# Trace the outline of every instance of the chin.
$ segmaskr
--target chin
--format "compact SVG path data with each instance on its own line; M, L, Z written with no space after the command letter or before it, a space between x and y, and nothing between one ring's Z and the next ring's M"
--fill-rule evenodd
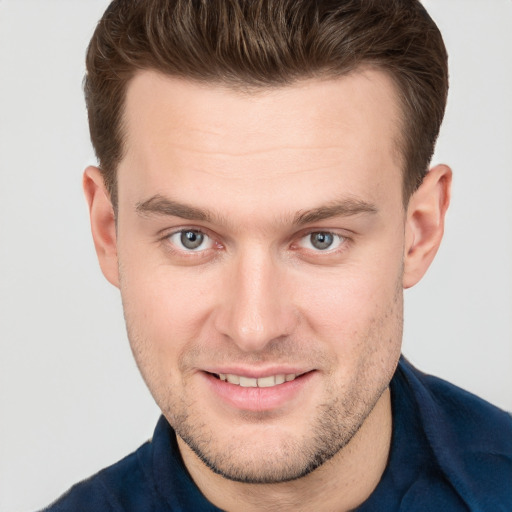
M275 484L299 479L311 473L337 455L354 437L372 410L381 393L367 405L353 401L350 408L337 399L328 404L323 404L317 407L317 414L302 428L303 432L298 434L296 424L295 431L271 426L263 421L259 425L240 427L239 431L231 427L215 432L204 423L199 423L193 417L168 418L180 438L202 463L215 473L233 481L252 484ZM222 436L223 432L229 432L229 437Z

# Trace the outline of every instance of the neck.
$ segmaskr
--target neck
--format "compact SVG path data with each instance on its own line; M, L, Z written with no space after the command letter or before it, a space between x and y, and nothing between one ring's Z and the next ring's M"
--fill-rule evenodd
M364 502L377 486L386 466L390 449L392 425L390 392L388 387L380 398L372 411L350 442L331 459L320 467L305 477L293 481L274 484L247 484L228 480L208 469L178 436L178 442L185 465L196 484L207 499L221 509L229 512L239 510L253 512L266 510L279 511L299 511L314 510L318 512L331 511L341 512L352 510Z

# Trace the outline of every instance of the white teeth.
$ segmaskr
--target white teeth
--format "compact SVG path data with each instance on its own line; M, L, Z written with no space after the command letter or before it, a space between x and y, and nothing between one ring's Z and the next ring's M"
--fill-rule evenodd
M239 378L239 383L241 387L257 387L258 381L258 379L254 378L249 378L241 376Z
M239 385L242 387L255 387L266 388L271 387L292 381L297 377L297 374L278 374L278 375L256 378L245 377L232 374L218 374L220 380L228 382L232 384Z
M265 377L257 379L257 383L258 387L272 387L276 385L276 381L274 376L268 376L270 377Z
M231 374L227 374L226 377L228 382L234 384L240 384L240 377L236 375Z

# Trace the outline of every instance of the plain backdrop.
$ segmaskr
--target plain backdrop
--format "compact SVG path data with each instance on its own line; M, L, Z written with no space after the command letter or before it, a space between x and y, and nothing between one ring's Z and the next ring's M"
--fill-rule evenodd
M85 47L108 0L0 0L0 511L24 512L45 506L73 484L132 451L151 436L159 413L138 373L126 339L119 293L103 279L94 254L81 187L81 174L86 165L96 163L89 143L82 89ZM451 86L446 118L434 160L452 165L454 172L454 191L445 240L435 262L421 284L406 293L406 318L404 352L419 368L443 377L512 411L512 2L508 0L430 0L424 2L444 34L450 56Z

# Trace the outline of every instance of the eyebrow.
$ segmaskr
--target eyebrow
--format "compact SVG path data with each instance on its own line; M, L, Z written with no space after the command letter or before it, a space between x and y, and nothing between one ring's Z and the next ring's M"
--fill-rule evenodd
M342 200L333 202L329 204L310 210L298 213L294 219L294 224L299 225L303 225L335 217L346 217L361 214L371 214L373 215L378 213L377 207L373 204L362 200L350 198L347 198Z
M136 210L138 214L144 216L151 215L179 217L188 220L197 221L222 223L221 217L209 211L183 203L175 201L158 194L145 201L136 204ZM330 218L352 216L360 214L374 214L378 213L377 207L371 203L357 199L349 198L345 198L314 209L297 212L293 220L293 224L299 226L316 222Z
M210 222L214 216L209 212L205 210L182 203L166 198L160 195L156 195L145 201L137 203L136 208L137 213L144 216L151 215L172 216L190 220Z

